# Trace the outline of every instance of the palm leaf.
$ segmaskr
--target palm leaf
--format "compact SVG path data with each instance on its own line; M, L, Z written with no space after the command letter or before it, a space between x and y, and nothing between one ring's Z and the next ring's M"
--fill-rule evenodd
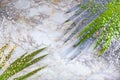
M29 54L25 53L14 61L14 62L9 65L11 66L7 66L9 67L0 75L0 80L6 80L13 76L14 75L18 73L24 69L36 63L41 60L45 57L47 56L47 54L40 56L36 58L34 58L35 56L47 48L43 48L38 50L37 50ZM25 75L21 76L15 79L20 80L22 79L20 78L24 79L22 78L27 78L31 76L37 72L45 67L44 65L43 67L39 67L39 68L34 70L30 72ZM10 58L14 50L14 49L13 47L7 56L6 55L6 60L1 63L6 63ZM5 51L6 47L6 45L4 46L0 49L0 53L2 51Z
M30 72L24 75L14 79L15 80L23 80L33 75L39 71L45 68L47 66L42 66L44 67L41 67L32 71L33 72Z
M118 0L112 0L114 1L108 0L108 1L106 0L106 4L100 3L99 5L96 1L94 4L94 0L91 3L90 1L90 5L85 5L88 7L84 7L85 11L87 8L89 8L87 13L82 13L86 15L86 18L84 15L84 18L82 16L77 22L75 18L75 20L73 20L76 25L71 27L71 26L67 29L65 33L68 33L70 29L71 30L73 27L77 27L76 28L66 40L65 42L72 38L75 34L79 32L78 36L79 40L74 46L75 47L76 47L82 44L86 41L91 38L94 38L96 42L95 49L99 47L100 47L100 55L101 55L106 52L109 47L110 47L111 43L112 42L114 38L118 38L120 34L120 10L119 12L120 5L120 1ZM85 19L87 19L84 25L83 26L82 22ZM77 17L81 15L80 13L78 16L77 14ZM89 2L87 3L89 4ZM83 18L83 20L81 19ZM76 26L77 25L79 26ZM86 28L83 28L84 27ZM96 34L97 33L99 34Z
M0 70L4 65L5 67L6 62L8 61L11 56L13 51L14 51L14 48L12 48L8 55L5 57L4 54L3 54L6 49L7 49L9 45L7 44L6 44L1 48L0 49L0 53L1 57L0 55L1 62L0 65ZM5 58L6 59L2 59L4 56Z

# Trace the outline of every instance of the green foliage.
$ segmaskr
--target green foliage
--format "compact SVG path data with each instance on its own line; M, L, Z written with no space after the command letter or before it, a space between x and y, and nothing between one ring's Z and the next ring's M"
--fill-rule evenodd
M76 47L80 45L86 41L87 39L94 38L96 41L95 49L98 48L100 48L99 52L100 52L99 54L101 55L106 52L109 47L110 47L111 43L112 42L114 38L119 38L120 34L120 9L119 11L120 7L120 1L118 0L114 0L112 1L107 3L106 6L107 9L100 14L99 15L98 17L92 20L85 25L81 25L84 26L86 26L81 32L79 28L78 30L80 31L78 36L79 40L74 46L75 47ZM99 11L96 6L95 9L91 9L90 13L92 10L93 12L92 14L96 13ZM76 24L77 24L80 22L78 21ZM89 4L88 6L87 8L89 8ZM101 7L99 9L103 10L101 8ZM86 8L86 7L84 8L85 10ZM89 16L88 18L90 18ZM79 25L78 27L80 27Z
M42 49L37 50L29 54L25 53L14 61L14 62L10 64L7 68L0 76L0 80L7 80L11 77L17 73L30 66L36 63L41 60L45 57L47 56L47 54L40 56L36 58L34 58L34 57L45 49L46 48L42 48ZM40 67L26 74L15 79L16 80L22 80L27 78L31 76L37 72L41 70L47 66L42 66L44 67ZM12 48L9 53L6 57L5 60L2 61L0 65L1 65L0 71L2 69L6 63L10 58L15 48ZM0 50L0 54L1 54L7 49L7 45L3 46Z
M23 80L31 76L37 72L45 68L47 66L42 66L44 67L41 67L37 69L35 69L35 70L24 75L14 79L15 80Z

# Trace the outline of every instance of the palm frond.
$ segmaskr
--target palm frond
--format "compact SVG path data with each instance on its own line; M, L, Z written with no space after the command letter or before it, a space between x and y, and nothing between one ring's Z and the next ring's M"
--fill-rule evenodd
M9 67L0 75L0 79L2 80L6 80L13 76L14 75L18 73L24 69L36 63L41 60L45 57L47 56L47 54L40 56L36 58L34 58L35 56L47 48L43 48L38 50L37 50L29 54L25 53L14 61L14 62L9 65L11 66L7 66ZM22 79L23 80L23 78L27 78L31 76L33 75L31 74L34 74L45 67L44 65L43 67L39 67L39 68L34 70L30 72L25 75L21 76L15 79L20 80L21 80L22 77ZM15 48L12 48L8 55L6 57L5 61L2 62L2 64L4 63L5 64L10 58ZM7 45L3 46L0 50L1 52L5 51ZM2 68L3 66L0 67Z
M1 48L0 49L0 56L1 54L0 59L1 59L0 64L0 69L4 66L5 66L6 63L10 58L15 48L12 48L7 56L4 56L4 51L8 48L8 46L10 45L6 44ZM3 58L4 57L4 60Z
M88 6L90 5L87 6L89 13L86 14L84 13L86 16L87 17L83 18L84 16L78 19L80 20L76 21L77 19L74 20L76 25L71 27L71 26L67 29L65 33L69 33L67 32L74 27L76 27L76 28L68 38L66 41L67 41L72 38L75 34L79 32L78 36L79 40L74 46L75 47L79 46L80 45L86 41L87 39L94 38L96 41L95 49L96 48L100 47L100 55L102 55L109 47L111 43L114 38L118 38L120 34L120 12L119 10L120 6L120 2L119 0L107 1L106 4L100 3L101 4L97 4L97 2L93 3L94 1L94 0L92 2L93 4L92 5L90 1L90 3L92 7ZM84 19L87 19L84 25L83 26L82 21L84 21ZM82 15L80 14L78 15L76 16L78 16ZM86 10L86 6L84 9ZM76 26L77 25L79 26ZM86 28L83 28L84 27Z
M64 35L66 34L73 29L75 30L70 34L72 35L68 35L70 36L66 39L65 43L66 42L76 35L83 27L87 25L93 20L97 17L105 10L106 10L106 5L100 2L100 0L97 4L96 2L98 1L92 0L85 0L80 4L77 5L79 6L74 7L78 10L74 11L74 15L69 18L69 19L65 21L65 23L70 21L74 21L73 22L70 27L67 27L69 28L65 30ZM73 12L71 10L68 12Z
M39 71L45 68L47 66L42 66L44 67L41 67L32 71L33 72L30 72L24 75L14 79L15 80L23 80L33 75Z

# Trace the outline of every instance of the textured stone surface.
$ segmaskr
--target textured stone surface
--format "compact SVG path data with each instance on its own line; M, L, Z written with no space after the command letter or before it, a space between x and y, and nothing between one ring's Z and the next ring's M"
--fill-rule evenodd
M64 39L62 35L63 31L69 26L69 24L63 25L62 24L67 18L73 14L65 14L66 11L76 4L82 0L2 0L3 5L0 6L0 39L0 46L1 46L7 42L8 43L17 45L17 48L11 60L11 62L19 56L23 54L20 54L26 51L30 52L37 49L41 47L48 46L47 50L42 54L46 53L50 54L42 61L42 65L48 65L48 67L42 71L31 77L27 80L118 80L120 79L119 74L119 64L113 64L112 60L113 61L117 62L116 57L114 57L108 56L108 59L103 57L98 57L94 54L93 47L91 46L86 47L82 52L82 53L72 60L70 59L71 55L75 54L75 49L71 48L72 42L72 40L65 44L64 43ZM21 75L27 71L34 70L32 69L42 66L38 63L16 75L17 76ZM111 62L108 61L110 58ZM9 79L12 80L12 79L13 78Z

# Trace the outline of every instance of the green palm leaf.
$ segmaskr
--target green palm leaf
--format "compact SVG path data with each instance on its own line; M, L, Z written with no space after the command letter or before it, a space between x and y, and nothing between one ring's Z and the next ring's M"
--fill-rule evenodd
M82 8L85 9L89 8L87 13L86 14L84 13L85 15L89 15L88 16L82 19L82 17L77 21L76 22L76 18L73 23L77 24L75 25L71 27L71 26L67 29L65 33L68 33L70 29L71 30L74 27L76 27L75 31L73 31L73 33L69 36L65 42L72 38L75 34L79 32L78 36L79 40L74 46L75 47L76 47L82 44L86 41L91 38L95 40L96 42L95 48L99 49L100 55L101 55L106 52L109 47L110 47L111 43L112 42L114 38L119 38L120 34L120 10L119 12L120 6L120 2L119 0L107 1L106 4L100 3L101 4L94 3L94 0L90 2L87 2L91 4L89 5L85 5L88 7L86 8L87 7ZM84 21L84 19L87 19L85 24L83 25L81 21ZM78 16L82 15L80 14L78 15L76 16ZM97 13L101 12L100 13L100 14ZM103 8L102 6L103 4ZM79 26L76 26L77 25ZM86 28L83 28L84 27Z
M36 58L34 58L35 56L47 48L43 48L38 50L37 50L29 54L25 53L14 61L14 62L10 64L10 65L0 76L0 80L7 80L11 77L17 73L30 66L36 63L41 60L45 57L47 56L47 54L40 56ZM40 70L46 67L44 66L42 67L40 67L30 72L25 75L21 76L15 79L19 80L22 80L27 78L31 76ZM3 64L4 62L4 64L10 59L12 52L13 54L14 49L14 47L9 53L6 58L2 63ZM5 47L8 45L3 46L0 50L0 52L6 51L4 50L8 47ZM1 66L1 70L2 68L4 66Z
M44 67L41 67L32 71L33 72L30 72L24 75L14 79L15 80L23 80L33 75L39 71L45 68L47 66L42 66Z

